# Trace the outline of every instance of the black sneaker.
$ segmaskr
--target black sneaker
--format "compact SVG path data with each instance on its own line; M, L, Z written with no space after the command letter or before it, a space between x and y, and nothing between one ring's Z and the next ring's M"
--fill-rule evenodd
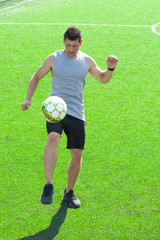
M74 208L79 208L81 203L79 199L74 195L73 190L70 190L67 194L66 192L66 188L65 190L64 195L64 199L67 203L68 202L69 207Z
M53 202L52 197L52 196L54 192L53 188L53 184L46 184L43 191L41 199L41 203L46 204L51 204Z

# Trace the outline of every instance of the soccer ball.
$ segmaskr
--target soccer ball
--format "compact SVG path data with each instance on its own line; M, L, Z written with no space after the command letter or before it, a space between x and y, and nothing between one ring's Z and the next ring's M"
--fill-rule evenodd
M65 115L66 117L67 110L67 106L64 100L61 98L57 96L50 96L42 103L41 112L43 116L48 122L55 123L59 122L64 119Z

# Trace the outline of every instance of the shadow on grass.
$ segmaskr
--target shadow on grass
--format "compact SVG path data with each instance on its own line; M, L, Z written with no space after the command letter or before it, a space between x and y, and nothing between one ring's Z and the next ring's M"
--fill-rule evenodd
M64 222L67 214L67 209L69 208L67 203L63 200L61 203L61 206L59 210L53 217L51 221L51 222L50 226L46 229L34 235L22 238L19 240L51 240L55 238L58 233L60 228Z

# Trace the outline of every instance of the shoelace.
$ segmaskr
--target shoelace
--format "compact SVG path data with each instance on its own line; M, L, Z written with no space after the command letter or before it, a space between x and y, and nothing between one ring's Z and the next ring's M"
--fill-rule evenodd
M65 194L70 195L72 196L73 194L74 196L73 191L73 190L71 190L67 193Z
M71 190L67 193L69 197L70 198L75 199L76 197L73 192L73 190Z

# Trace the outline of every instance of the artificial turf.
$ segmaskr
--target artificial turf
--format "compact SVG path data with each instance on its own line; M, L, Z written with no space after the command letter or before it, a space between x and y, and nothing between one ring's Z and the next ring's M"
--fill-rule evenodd
M159 83L160 79L159 64L160 49L159 44L160 36L152 32L150 26L158 22L158 1L103 1L76 1L48 1L9 1L0 5L0 27L1 77L0 81L1 85L0 103L1 109L1 148L0 177L1 184L0 193L0 240L18 240L22 239L43 240L60 239L73 240L132 239L158 240L160 236L159 224L160 220L160 186L159 182L160 168L159 158L160 154L159 141L160 137L159 112L160 107L159 92ZM70 158L70 153L66 148L66 138L64 134L60 140L58 160L54 173L54 185L55 191L53 205L45 206L40 203L40 199L44 184L43 152L47 139L45 123L40 110L42 101L50 95L51 83L51 74L48 75L41 80L33 97L29 111L23 112L20 107L26 97L27 89L30 78L48 55L58 49L63 49L62 39L65 29L74 23L81 24L113 24L117 26L77 25L82 31L83 43L80 49L95 59L99 67L105 70L107 57L111 54L118 55L119 61L111 81L105 85L99 83L88 75L84 92L86 123L86 143L83 155L83 165L75 189L75 193L82 203L81 207L76 210L70 209L62 202L64 188L67 181L67 170ZM7 25L1 23L59 23L63 25L27 25L23 24ZM137 26L118 26L116 25L139 25Z

